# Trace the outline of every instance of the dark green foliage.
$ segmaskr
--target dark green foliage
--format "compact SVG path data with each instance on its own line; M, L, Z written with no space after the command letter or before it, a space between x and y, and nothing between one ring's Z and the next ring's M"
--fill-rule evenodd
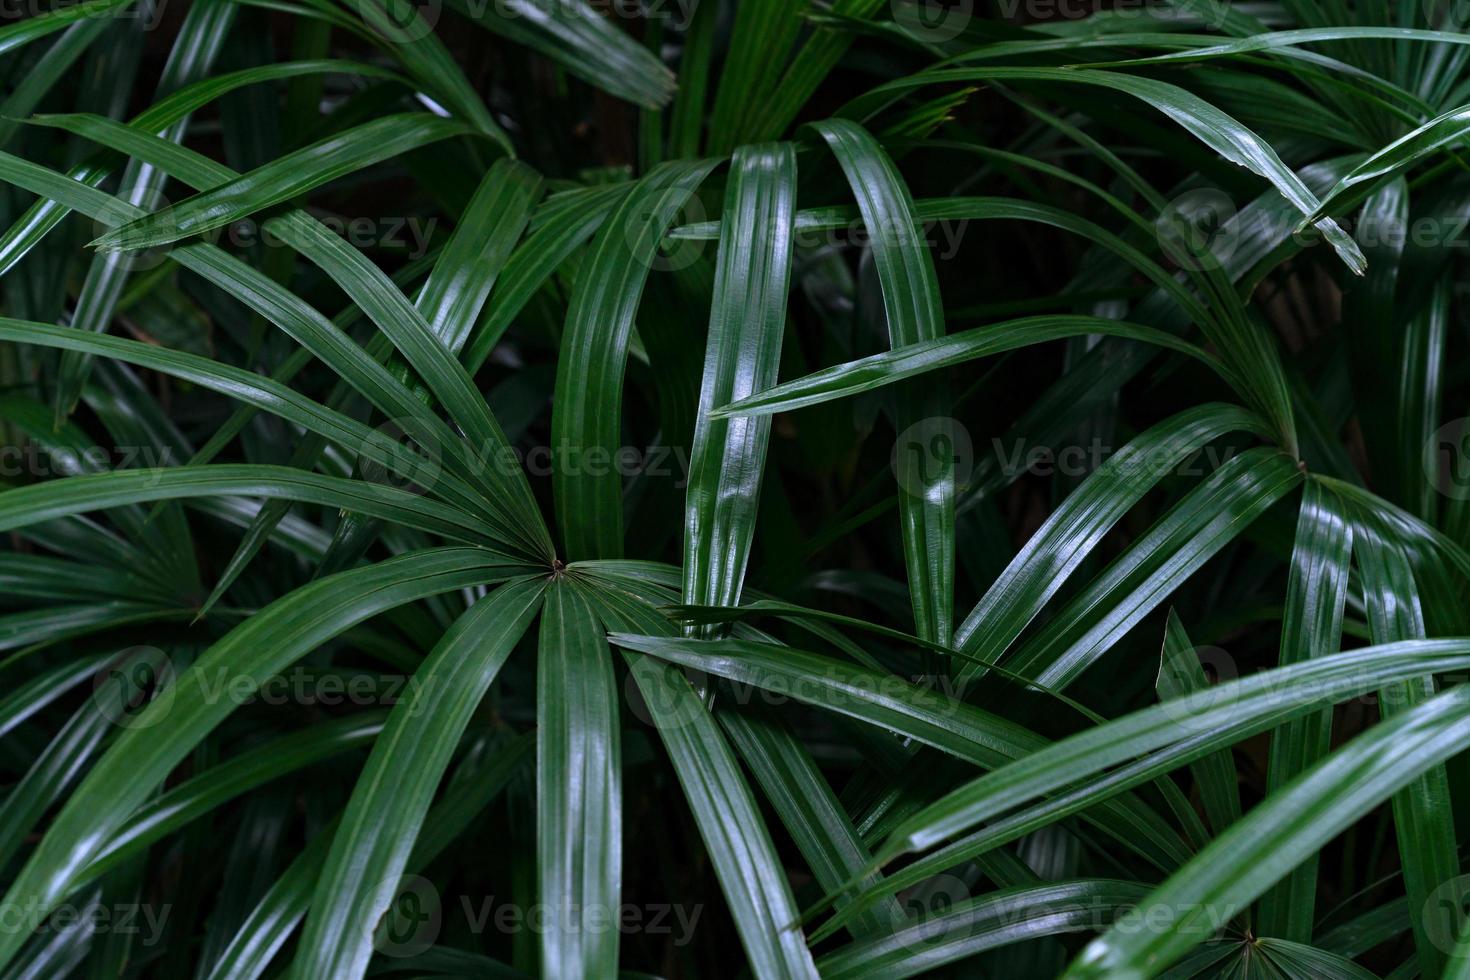
M1443 1L944 4L915 0L441 1L90 0L9 11L0 38L0 976L233 980L393 976L1470 978L1460 839L1470 833L1470 425L1466 397L1470 11Z

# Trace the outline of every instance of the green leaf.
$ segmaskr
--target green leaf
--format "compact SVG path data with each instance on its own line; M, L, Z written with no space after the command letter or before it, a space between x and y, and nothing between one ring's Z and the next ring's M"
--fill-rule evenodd
M151 133L170 127L196 110L241 87L268 81L325 73L340 73L395 80L408 84L395 74L375 66L340 60L311 60L253 67L198 80L159 100L135 117L129 124L132 128ZM70 209L59 201L44 199L37 202L0 236L0 275L4 275L62 221ZM70 169L68 176L91 187L99 187L114 170L114 158L105 154Z
M825 29L818 24L796 52L779 80L759 103L759 110L749 121L748 138L752 140L776 138L784 133L832 70L836 67L856 37L844 30ZM831 7L832 13L854 18L867 18L880 11L883 5L881 0L836 0Z
M964 331L935 340L919 342L824 369L807 376L722 404L712 414L716 419L790 411L870 391L929 372L1040 343L1080 336L1114 336L1145 342L1195 358L1221 374L1229 374L1209 353L1162 330L1099 317L1065 314L1017 319Z
M208 2L191 5L168 58L158 88L162 94L208 75L224 47L226 34L235 19L236 5L225 2ZM98 256L93 257L70 321L74 328L91 332L104 332L115 314L130 266L118 256ZM91 361L73 353L65 353L58 368L55 395L56 423L73 411L90 375ZM163 174L136 162L129 162L119 182L119 197L130 206L154 208L164 182ZM164 141L181 142L187 130L187 118L180 118L161 132Z
M553 484L557 516L567 554L572 559L620 557L623 548L621 475L614 464L620 447L622 389L630 334L646 281L658 259L657 246L680 210L718 161L663 163L628 192L598 232L583 263L566 320L556 378L552 418Z
M78 3L38 13L19 22L10 24L0 30L0 54L8 53L47 35L66 28L78 22L96 18L102 18L131 6L134 0L89 0L89 2Z
M613 644L736 682L736 697L749 697L748 688L767 690L897 733L981 767L995 768L1038 751L1047 744L1044 738L1011 721L899 677L787 647L737 640L709 641L616 633L611 636ZM1167 825L1146 819L1146 811L1132 800L1118 804L1104 802L1095 818L1115 829L1119 837L1168 867L1189 853ZM1138 830L1155 836L1143 839L1128 836Z
M909 225L898 225L900 237L909 228L908 236L921 243L928 240L926 226L932 222L1021 221L1047 225L1070 232L1095 243L1126 261L1168 294L1195 321L1208 327L1213 318L1209 309L1157 262L1129 241L1070 211L1050 205L1004 197L951 197L913 201ZM850 229L859 221L866 227L867 214L846 206L831 206L798 210L794 227L801 236ZM698 240L717 237L719 222L700 222L673 229L669 237L680 240Z
M872 856L813 759L790 730L773 712L721 709L717 715L729 739L744 760L825 891L841 892L850 880L859 879L860 883L835 901L840 909L859 888L880 888L881 874L867 872ZM855 916L849 926L855 938L889 935L905 920L904 913L896 901L888 900Z
M293 422L412 481L415 477L429 484L425 490L473 511L480 497L452 473L435 473L436 461L409 450L380 430L373 429L339 412L326 408L277 381L196 355L172 351L138 341L103 335L86 335L70 328L0 318L0 340L83 352L141 366L219 392Z
M684 31L684 41L678 68L678 85L670 111L668 154L670 158L685 159L699 155L714 44L714 35L720 15L720 3L701 3L696 4Z
M1307 28L1263 32L1223 43L1211 43L1209 38L1182 36L1173 38L1181 44L1204 46L1169 54L1112 62L1113 65L1147 65L1180 61L1193 62L1265 51L1273 51L1305 44L1364 39L1381 39L1465 45L1470 43L1470 35L1445 31L1433 31L1387 26L1355 26L1345 25L1326 28Z
M1443 385L1450 304L1448 284L1441 280L1423 309L1405 325L1400 348L1402 361L1397 388L1396 460L1400 474L1395 482L1404 503L1413 513L1428 521L1434 521L1438 505L1436 463L1432 449L1441 421L1441 390Z
M753 122L765 108L768 95L777 83L779 69L784 63L802 25L800 6L783 0L747 0L735 9L728 47L712 112L710 127L710 150L721 154L728 153L737 145L746 141Z
M64 899L92 860L181 760L235 709L235 701L216 697L222 675L230 692L251 691L320 644L376 614L423 597L507 578L530 571L482 549L446 548L406 554L360 570L346 572L297 589L250 618L216 643L131 721L53 819L46 834L11 885L3 902L45 912ZM0 962L10 962L26 935L13 930L0 936Z
M39 674L10 692L0 703L0 736L4 735L64 695L82 681L90 677L110 659L108 655L91 655L61 664Z
M20 125L20 120L31 113L41 101L89 48L102 37L109 25L106 19L74 23L46 52L28 72L19 85L0 102L0 146L7 145Z
M1340 648L1353 539L1352 528L1335 493L1313 480L1306 483L1297 523L1281 631L1279 662L1282 667L1330 655ZM1259 913L1260 930L1287 941L1304 942L1313 938L1318 860L1313 854L1261 898ZM1272 733L1267 785L1274 791L1329 753L1331 731L1331 712L1325 710L1300 717L1278 728Z
M510 155L514 155L510 138L499 124L495 122L484 102L443 43L410 0L358 0L350 6L386 45L381 45L423 88L478 131L496 142Z
M495 539L495 530L461 511L391 486L320 475L299 469L254 464L214 465L116 471L49 481L0 493L0 530L11 530L61 517L138 502L229 495L290 499L372 515L461 541L475 542Z
M1441 764L1417 768L1419 775L1392 797L1393 820L1410 907L1425 910L1414 922L1415 945L1420 966L1425 975L1436 975L1443 970L1444 956L1433 937L1452 934L1455 924L1453 913L1433 902L1436 889L1460 874L1448 773ZM1406 554L1371 514L1355 520L1353 536L1369 626L1376 644L1425 637L1426 631L1415 578ZM1387 720L1431 699L1437 689L1434 677L1426 675L1383 687L1379 694L1379 710Z
M133 814L86 869L78 883L82 887L147 852L147 848L253 788L344 753L372 744L383 730L384 719L379 713L360 713L319 723L239 754L195 776L146 803Z
M61 728L22 777L9 791L0 809L0 864L10 865L46 813L96 761L104 743L113 732L116 705L128 703L140 695L139 677L124 664L121 669L112 670Z
M1222 405L1205 405L1182 413L1151 428L1113 454L1055 509L995 580L957 631L956 642L960 649L982 663L999 661L1005 652L1100 542L1105 534L1164 477L1221 436L1234 432L1261 433L1260 423L1243 409ZM958 675L967 682L984 670L967 664Z
M1006 663L1010 670L1063 690L1174 589L1301 481L1302 474L1289 456L1260 447L1235 456L1210 475L1115 560Z
M561 577L548 588L539 640L537 678L537 830L540 900L546 907L547 923L541 935L542 969L551 976L613 976L617 973L622 862L622 820L619 706L612 670L611 653L591 603L575 582Z
M531 553L550 559L553 547L530 488L505 435L470 377L426 320L381 271L360 252L301 211L282 219L273 219L266 224L283 242L297 249L321 267L387 335L464 433L471 457L483 463L483 479L490 499L510 499L506 506L510 526Z
M1470 104L1443 113L1402 136L1372 155L1339 180L1323 199L1310 217L1315 218L1327 213L1336 199L1350 187L1381 177L1403 171L1419 161L1443 148L1457 144L1470 129Z
M894 421L899 433L896 445L900 516L910 597L918 636L947 645L953 628L955 512L954 460L952 454L932 451L948 437L944 385L934 381L922 387L910 384L899 389ZM891 348L939 339L944 333L944 319L934 264L920 236L914 233L916 223L912 197L890 158L866 130L849 120L835 119L811 124L832 150L847 177L871 237L870 246L881 286Z
M1023 81L1054 82L1095 86L1133 96L1165 114L1222 157L1266 178L1288 201L1319 230L1350 270L1361 275L1367 266L1355 241L1332 220L1315 216L1322 203L1264 140L1226 113L1181 87L1147 77L1088 69L1063 69L1012 67L984 68L944 68L931 70L879 86L845 106L841 114L850 118L867 119L878 107L913 88L948 82Z
M1130 909L1147 893L1145 888L1129 881L1079 880L1003 889L955 905L941 914L916 922L888 937L857 941L822 957L817 963L824 979L867 980L913 977L986 951L1045 936L1066 934L1102 926Z
M316 884L335 836L333 826L318 833L258 902L208 973L208 980L254 980L264 974L272 960L307 913ZM494 756L449 790L428 812L406 866L410 872L417 871L443 851L500 792L532 754L534 738L529 733L499 748Z
M324 139L279 158L266 165L113 230L91 242L103 253L134 250L165 245L215 229L369 166L435 142L473 132L466 124L423 113L409 113L380 118Z
M1200 662L1198 653L1172 608L1168 616L1159 673L1155 688L1161 702L1183 697L1209 687L1210 682ZM1191 767L1211 828L1218 834L1240 818L1241 810L1235 763L1229 750L1225 749L1197 760Z
M485 316L474 328L463 357L467 370L473 374L483 365L506 330L536 292L567 258L599 229L629 188L617 185L566 192L550 197L533 214L531 232L508 259L489 300Z
M798 912L780 861L755 800L728 745L700 695L676 667L624 650L624 656L632 679L671 760L718 878L753 973L757 976L815 978L819 975L799 929L793 928ZM609 628L649 630L667 635L672 632L670 625L653 611L607 588L594 591L605 623Z
M1368 693L1384 683L1420 673L1459 669L1470 654L1470 643L1459 641L1405 641L1322 657L1216 685L1179 700L1143 709L1061 740L976 779L912 815L893 831L879 856L885 859L926 850L988 821L1001 826L1013 820L1002 814L1046 794L1064 790L1057 799L1073 798L1071 806L1056 813L1051 819L1126 789L1289 720L1316 712L1338 701ZM980 831L913 863L937 871L971 858L993 844L994 832ZM895 888L906 876L907 868L886 879Z
M453 624L414 675L407 694L394 707L348 803L318 879L312 903L317 913L310 915L292 968L301 976L362 977L371 958L373 927L390 907L437 786L464 731L490 684L540 608L545 580L537 579L509 583L475 604Z
M1063 975L1071 980L1094 977L1141 976L1157 972L1213 933L1214 929L1373 807L1458 752L1470 733L1470 690L1462 687L1410 707L1368 730L1256 806L1248 816L1221 835L1145 900L1150 907L1169 910L1162 929L1126 929L1116 926L1086 947Z
M775 382L785 326L793 246L792 223L796 185L796 155L792 144L769 144L736 150L727 190L705 359L685 503L684 602L711 605L737 605L755 529L757 505L770 431L769 418L731 420L711 417L717 406L767 389Z
M1316 977L1325 980L1373 980L1374 974L1355 964L1351 960L1311 946L1283 939L1263 937L1255 941L1255 947L1284 972L1292 976Z
M531 218L533 208L542 193L543 181L539 174L519 162L504 159L496 162L486 173L475 194L459 216L455 229L414 303L434 334L451 352L462 353L479 314L505 265Z
M342 331L302 301L256 270L211 245L188 245L173 250L174 260L231 293L330 365L388 417L411 429L416 441L427 442L443 455L444 464L473 485L485 471L486 460L475 458L471 448L400 381ZM62 200L96 219L116 224L137 213L136 209L46 169L0 153L0 178L16 181L36 193ZM480 494L481 506L507 534L518 535L516 520L504 516L507 504ZM490 460L491 465L504 465L505 460Z
M466 0L449 0L449 5L488 30L515 43L525 45L556 61L563 69L602 90L636 104L656 109L667 105L676 89L674 75L657 59L591 5L570 0L507 0L486 6ZM670 16L667 11L654 11L651 16Z

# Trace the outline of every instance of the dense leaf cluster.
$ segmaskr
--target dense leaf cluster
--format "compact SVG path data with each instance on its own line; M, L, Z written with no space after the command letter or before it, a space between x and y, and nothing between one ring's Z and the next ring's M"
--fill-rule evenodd
M1470 418L1464 418L1470 107L1470 8L1437 0L1106 3L741 0L612 4L567 0L87 0L7 13L0 41L0 963L4 977L766 977L1470 977L1460 834L1470 832Z

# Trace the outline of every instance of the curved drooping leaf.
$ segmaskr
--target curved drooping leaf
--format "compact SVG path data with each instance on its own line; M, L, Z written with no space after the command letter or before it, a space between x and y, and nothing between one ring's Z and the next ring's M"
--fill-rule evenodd
M645 107L660 108L667 104L676 91L675 77L661 62L591 6L571 0L510 0L486 6L467 0L450 0L450 5L490 31L545 54L572 74L614 95Z
M327 138L227 182L114 229L91 243L103 252L127 251L165 245L201 234L297 196L323 184L411 150L473 131L465 124L421 113L384 117Z
M1258 433L1262 431L1254 417L1240 409L1217 404L1188 411L1150 429L1106 460L1061 504L1015 556L962 623L955 639L962 650L982 662L996 662L1102 538L1152 486L1216 439L1230 432ZM966 680L979 674L981 669L967 665L959 676Z
M57 31L62 30L80 21L104 18L132 5L135 0L88 0L88 2L78 3L39 13L31 17L0 29L0 55L14 50Z
M733 754L698 691L676 667L624 649L629 674L670 757L721 885L752 970L758 975L816 978L818 973L801 931L793 927L799 912L758 806ZM610 589L594 589L604 623L610 627L672 633L670 625L649 608Z
M1055 82L1096 86L1133 96L1158 109L1225 158L1266 178L1302 215L1313 220L1314 225L1352 271L1360 275L1366 268L1360 248L1333 220L1315 216L1321 202L1265 141L1232 117L1181 87L1147 77L1088 69L988 67L935 69L879 86L842 109L845 116L862 119L881 106L911 89L944 82L1025 81Z
M146 852L148 847L227 801L269 781L346 752L372 744L382 731L384 718L379 714L366 713L328 721L281 737L240 754L163 793L137 810L89 865L78 883L83 886Z
M507 583L473 606L451 627L413 677L409 695L395 705L336 830L315 890L312 907L293 967L303 975L362 977L372 953L372 931L394 898L437 785L474 709L539 609L545 585L540 579Z
M1099 317L1063 314L1019 319L964 331L939 339L914 343L826 369L719 406L712 414L718 419L790 411L869 391L932 371L1031 345L1078 336L1115 336L1149 343L1196 358L1224 375L1225 370L1209 353L1162 330Z
M236 703L219 695L220 673L229 691L252 690L319 644L378 613L415 599L524 574L527 569L483 549L447 548L414 553L321 580L290 593L227 634L138 714L68 799L8 890L5 900L45 912L63 900L106 843L190 750L231 713ZM0 960L11 960L26 936L13 930L0 938Z
M615 633L611 638L616 645L735 682L734 698L752 697L754 691L770 691L893 731L980 767L994 768L1039 751L1047 740L1024 727L942 693L881 672L786 647L741 640L707 641ZM1171 828L1135 801L1103 802L1095 818L1120 840L1166 867L1178 862L1189 851ZM887 881L876 887L890 888Z
M323 73L343 73L398 80L399 76L375 66L344 60L305 60L253 67L195 81L159 100L137 115L129 124L132 128L151 133L170 127L196 110L242 87L269 81ZM65 204L51 199L43 199L36 202L0 236L0 275L4 275L64 219L69 210ZM97 188L114 171L112 158L101 155L71 169L67 176ZM34 118L30 121L42 122L46 117Z
M1470 129L1470 106L1461 106L1442 113L1395 140L1372 155L1340 179L1322 200L1311 216L1315 218L1327 213L1336 199L1350 187L1403 170L1443 148L1457 144Z
M264 974L270 963L306 914L333 837L333 827L324 828L298 855L261 898L209 971L208 980L254 980ZM489 761L472 769L471 776L448 791L428 812L407 863L409 872L417 871L439 854L508 783L532 754L533 738L527 734L501 747Z
M887 977L903 978L921 974L987 950L1042 937L1099 928L1130 909L1148 893L1146 889L1130 881L1076 881L1003 889L957 904L940 915L914 923L888 937L857 941L823 956L817 963L823 977L850 980Z
M463 512L396 487L317 474L292 468L250 464L216 464L204 466L106 472L45 482L0 493L0 530L10 530L62 517L143 501L181 499L223 495L291 499L369 514L462 541L494 540L495 530Z
M1170 921L1160 930L1113 929L1087 946L1064 975L1069 978L1107 977L1159 970L1211 934L1210 926L1253 899L1362 814L1455 753L1470 734L1470 690L1458 688L1411 707L1368 730L1253 809L1249 815L1211 843L1197 857L1147 897L1152 906L1170 910Z

